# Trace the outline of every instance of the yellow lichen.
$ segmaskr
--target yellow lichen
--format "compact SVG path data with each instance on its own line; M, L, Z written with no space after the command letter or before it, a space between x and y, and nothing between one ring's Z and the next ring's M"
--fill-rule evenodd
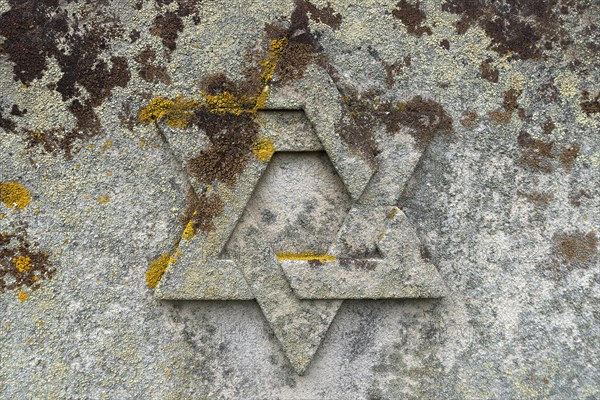
M103 196L99 196L97 201L99 205L100 204L106 204L110 202L110 197L107 195L101 195Z
M166 253L162 255L156 260L150 262L150 267L146 273L146 285L152 288L156 288L162 277L166 271L169 265L177 262L177 257L180 253L178 248L172 253Z
M389 215L389 219L393 219L396 215L398 210L396 207L393 207L390 211L388 217Z
M260 138L254 143L252 151L260 161L265 162L269 161L274 153L275 152L275 148L271 140L264 138Z
M206 105L211 112L220 113L228 113L236 115L239 115L246 112L252 112L252 108L248 106L249 100L245 98L238 99L233 93L225 91L215 95L206 94L202 93Z
M15 266L19 272L24 272L30 270L33 265L30 257L22 255L20 256L12 259L12 261Z
M22 302L24 302L27 298L29 296L26 292L20 291L18 295L18 299Z
M182 234L182 238L189 239L190 239L195 235L195 231L193 226L193 222L191 219L187 224Z
M270 55L266 60L261 63L263 70L261 74L261 81L265 86L271 80L273 75L282 55L286 48L288 43L288 39L284 37L278 40L272 40L270 46Z
M266 60L261 62L262 69L260 77L261 86L255 94L238 96L230 92L226 91L214 95L201 93L202 101L182 99L179 95L174 101L160 97L152 99L149 105L140 110L138 118L141 123L154 123L162 120L173 128L183 128L188 126L196 111L204 108L216 113L227 113L237 115L245 113L251 113L255 114L258 110L266 107L268 96L270 92L268 85L287 46L288 42L287 38L271 41L269 55Z
M335 256L327 254L310 252L293 253L287 252L281 252L276 254L278 261L290 260L301 261L319 261L323 263L326 262L332 262L336 260Z
M17 182L2 182L0 185L0 200L9 208L17 207L21 209L25 207L31 202L30 193L24 186Z
M146 123L156 122L163 119L171 128L182 128L187 127L196 110L200 109L201 105L198 101L183 99L178 95L174 101L158 97L153 99L150 104L141 110L138 116L139 122Z

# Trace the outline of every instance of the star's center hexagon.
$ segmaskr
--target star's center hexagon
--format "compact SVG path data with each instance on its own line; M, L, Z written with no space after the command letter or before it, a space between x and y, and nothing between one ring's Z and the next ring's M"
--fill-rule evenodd
M311 152L275 152L265 172L258 183L232 236L232 241L244 225L252 224L261 230L265 242L278 254L326 254L333 242L352 204L352 200L342 181L325 151L313 151Z

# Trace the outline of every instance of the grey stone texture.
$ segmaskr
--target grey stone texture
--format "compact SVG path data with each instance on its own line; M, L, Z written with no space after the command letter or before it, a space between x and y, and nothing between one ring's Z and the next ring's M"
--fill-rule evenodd
M600 399L600 258L597 251L600 219L600 74L598 62L600 5L594 0L502 1L251 1L0 1L0 398L219 399ZM328 257L323 261L292 258L305 251Z

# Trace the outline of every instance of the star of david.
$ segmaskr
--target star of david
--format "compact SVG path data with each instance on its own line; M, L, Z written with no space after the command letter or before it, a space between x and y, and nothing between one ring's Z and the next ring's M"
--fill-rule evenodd
M223 213L214 220L215 230L180 243L181 254L176 263L169 266L156 291L156 298L167 300L256 300L292 366L299 375L305 372L344 299L421 298L435 298L444 296L444 285L435 267L421 257L417 233L404 213L397 206L399 197L422 153L410 135L400 133L392 137L386 137L375 163L366 161L346 144L336 132L335 124L344 114L342 97L327 73L313 67L300 80L281 88L274 88L269 98L268 108L277 112L263 112L264 126L260 134L271 141L277 151L293 152L324 151L349 194L351 206L340 228L325 254L312 257L300 254L294 256L278 255L269 244L259 223L246 223L244 212L256 186L267 169L268 163L257 158L249 162L234 186L218 185L214 188L227 201ZM307 119L310 123L299 124L303 129L288 129L280 127L282 110L298 110L293 115ZM172 149L184 159L189 144L167 137ZM366 256L350 255L355 247L375 250ZM202 188L190 182L197 192Z

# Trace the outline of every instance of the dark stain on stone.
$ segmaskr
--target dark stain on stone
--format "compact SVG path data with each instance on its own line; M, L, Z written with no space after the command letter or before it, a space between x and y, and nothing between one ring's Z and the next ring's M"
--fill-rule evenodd
M600 92L595 98L590 100L584 101L580 103L581 110L588 115L595 114L600 112Z
M448 40L446 39L444 39L440 41L440 46L447 50L451 49L450 48L450 44Z
M536 206L541 207L546 207L550 204L555 200L553 193L546 193L534 191L535 192L529 192L517 191L517 195L527 200Z
M493 67L492 62L493 61L489 58L487 59L481 63L480 68L480 73L482 78L487 80L493 83L497 83L498 82L499 74L499 70Z
M401 0L396 4L396 8L392 12L392 14L395 18L400 20L406 27L409 34L419 37L426 33L426 34L431 35L432 33L431 29L423 24L426 18L425 13L420 8L420 2L417 0L415 4L412 4L406 0Z
M48 254L37 249L37 245L29 242L27 230L27 224L22 223L9 233L0 233L0 293L10 290L20 290L26 287L32 290L38 290L41 285L41 281L50 279L56 271L51 265L48 259Z
M12 132L15 128L15 124L13 120L8 117L5 117L1 114L3 114L3 108L1 104L0 107L0 128L3 129L8 132Z
M340 257L336 259L342 267L347 270L362 270L373 271L376 269L378 262L368 258L364 258L354 257L350 258L344 257ZM369 257L369 255L362 255L362 257ZM324 262L318 261L317 262L324 264Z
M580 148L579 144L574 144L571 146L562 148L559 155L559 161L568 172L571 172L574 163L579 154Z
M432 257L430 251L426 245L422 244L420 247L420 255L423 260L427 262L431 262Z
M597 238L595 233L591 231L586 234L581 232L569 233L560 233L554 234L553 239L555 246L555 250L561 259L567 262L578 262L582 263L590 261L597 256Z
M166 67L154 64L156 57L155 51L148 46L135 57L135 61L139 63L138 72L141 78L148 82L153 83L160 82L166 84L171 84L171 79L167 71Z
M141 33L139 30L134 30L136 29L132 30L129 36L130 40L130 43L134 43L138 40L139 40Z
M574 206L579 207L581 204L581 199L584 197L588 199L592 198L591 194L586 190L582 189L578 189L580 190L576 191L569 196L570 203Z
M519 146L520 146L526 149L522 154L519 161L521 165L523 165L533 170L548 173L552 172L554 168L551 161L555 156L553 153L554 141L546 142L532 138L530 134L522 130L517 139Z
M20 110L17 104L13 104L10 114L14 116L22 117L23 116L27 113L27 109Z
M261 215L261 219L263 223L268 224L273 224L277 219L277 215L270 210L264 210Z
M512 54L517 58L524 59L534 59L542 57L547 42L554 43L567 47L571 42L564 39L568 37L568 32L563 26L561 15L556 9L558 0L539 1L535 0L507 0L503 2L492 2L485 0L448 0L441 6L444 11L460 15L460 20L456 23L457 32L462 35L471 27L477 25L482 28L491 39L490 48L501 55Z

